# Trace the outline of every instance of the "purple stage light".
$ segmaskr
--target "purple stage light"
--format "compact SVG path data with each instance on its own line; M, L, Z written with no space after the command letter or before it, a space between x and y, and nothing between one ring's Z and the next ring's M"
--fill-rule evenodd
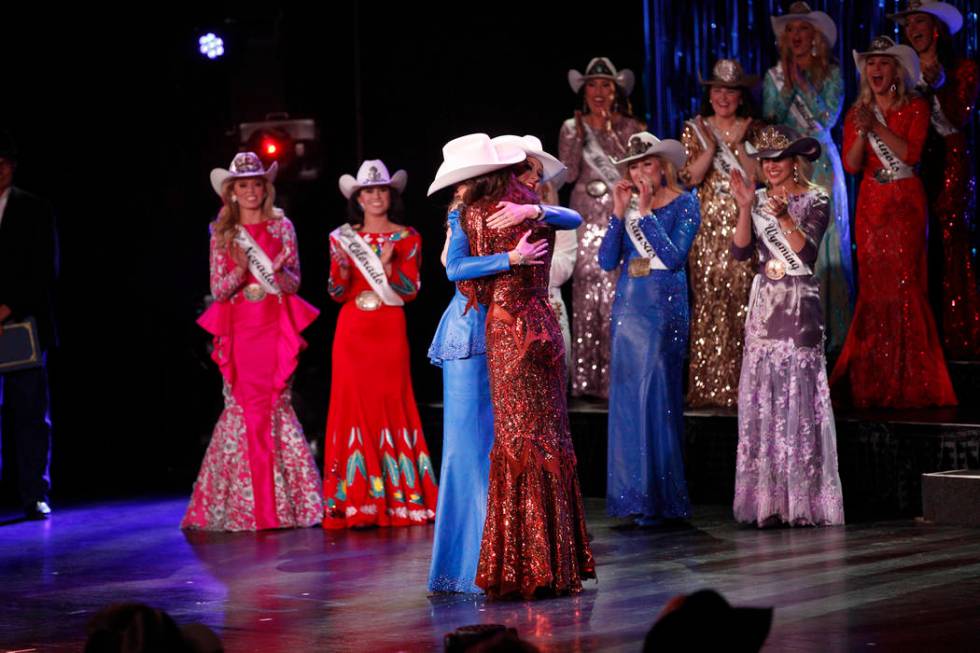
M224 42L220 37L210 32L199 38L199 50L201 54L212 60L216 59L224 54Z

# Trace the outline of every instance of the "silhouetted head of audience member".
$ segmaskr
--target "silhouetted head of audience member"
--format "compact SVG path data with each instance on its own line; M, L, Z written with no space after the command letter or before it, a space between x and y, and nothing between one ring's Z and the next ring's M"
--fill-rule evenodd
M166 612L142 604L125 603L108 606L95 615L88 624L88 636L83 653L222 653L223 648L216 634L209 628L201 624L193 624L180 628Z
M713 650L734 653L755 653L760 650L768 635L772 622L773 608L732 607L720 594L713 590L702 590L689 595L680 595L671 599L661 612L656 622L645 637L643 653L663 653Z
M461 627L446 635L444 639L444 653L539 653L537 648L519 638L515 629L499 624L476 624Z

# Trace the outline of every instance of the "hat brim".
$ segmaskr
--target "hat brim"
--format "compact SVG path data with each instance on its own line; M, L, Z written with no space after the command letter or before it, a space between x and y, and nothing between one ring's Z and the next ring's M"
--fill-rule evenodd
M829 15L820 11L813 11L806 14L786 14L779 16L772 16L771 21L774 31L778 39L782 35L788 23L794 20L802 20L811 24L827 39L829 47L833 47L836 43L838 30L835 23Z
M217 195L221 196L225 184L231 181L239 179L260 177L265 178L268 183L273 183L276 177L278 169L278 162L273 162L265 172L261 174L236 174L226 169L218 168L213 169L210 174L210 179L213 189Z
M379 186L389 186L396 189L399 193L403 192L407 184L407 172L404 170L398 170L387 181L361 184L352 176L347 174L341 176L338 183L341 193L348 199L359 190L366 187Z
M804 137L793 141L788 147L781 149L768 149L756 150L749 144L746 145L746 152L749 157L757 159L778 159L790 156L801 156L805 158L809 161L814 161L819 158L822 152L822 146L816 139L809 137Z
M526 150L527 157L533 157L542 163L543 168L541 182L547 182L552 180L565 171L566 167L562 162L552 155L546 152L537 150Z
M440 190L484 174L505 168L525 160L527 155L521 150L519 155L494 163L479 164L454 168L447 168L444 163L437 172L434 180L430 185L427 193L427 197Z
M635 77L630 69L624 69L619 71L616 76L608 75L591 75L587 76L571 68L568 72L568 81L571 88L574 93L578 93L587 80L592 79L607 79L612 81L622 89L627 96L631 94L635 85Z
M704 79L699 73L698 78L701 85L710 87L717 86L727 88L743 88L750 91L758 85L760 78L758 75L745 75L736 83L731 83L713 79Z
M911 90L918 82L920 75L919 58L914 49L905 45L896 45L882 51L861 52L851 51L860 76L863 72L867 58L874 56L890 56L895 58L904 71L907 90Z
M664 139L643 153L619 159L609 157L613 164L618 166L642 159L652 156L657 156L665 159L675 166L678 170L684 166L687 158L686 151L682 143L673 139Z
M919 8L902 11L887 15L888 18L904 26L906 16L917 13L924 13L934 16L947 25L951 35L956 34L963 27L963 17L961 12L954 6L948 3L942 2L936 2L926 6L920 6Z

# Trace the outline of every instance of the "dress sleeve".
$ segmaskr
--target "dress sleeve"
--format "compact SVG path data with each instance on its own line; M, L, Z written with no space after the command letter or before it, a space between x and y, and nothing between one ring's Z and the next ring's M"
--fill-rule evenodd
M573 230L578 228L582 223L582 218L580 214L572 209L560 206L552 205L540 205L544 213L542 220L557 230Z
M652 246L657 255L667 268L675 272L684 268L689 250L700 226L700 209L698 200L692 194L684 194L673 201L678 204L674 210L678 212L670 233L665 230L661 222L653 215L644 216L640 222L640 227Z
M330 269L328 281L328 293L333 300L342 303L350 299L352 286L352 267L350 259L332 235L329 240L330 254Z
M788 112L789 101L777 88L772 79L772 75L768 73L764 76L763 87L763 114L768 121L778 124L785 122L786 116Z
M625 229L623 220L616 216L610 216L609 225L607 229L598 251L598 261L601 268L606 271L611 271L616 269L621 264L623 240Z
M819 92L811 95L803 94L804 99L815 117L825 129L829 129L837 123L843 106L844 96L843 82L839 65L831 67L830 74L823 84Z
M906 109L910 113L907 133L905 137L907 144L907 152L904 162L912 167L918 163L928 134L930 115L927 103L919 97L911 101Z
M280 233L283 248L281 256L284 257L282 266L276 274L276 279L282 291L288 294L294 294L298 291L301 279L297 240L294 226L287 217L281 218Z
M802 215L792 215L804 237L806 241L803 248L798 253L799 258L808 265L814 264L817 260L818 248L829 222L830 210L830 203L829 196L824 193L820 192L811 200L800 205L803 207ZM790 206L791 215L796 212Z
M228 249L226 245L219 244L217 237L212 228L210 243L210 281L211 293L216 301L227 301L242 287L246 278L246 271L234 264L228 255Z
M951 123L959 129L964 129L976 105L980 84L977 62L967 59L963 59L948 80L939 95L944 113Z
M453 211L450 215L448 220L450 231L446 263L446 270L448 279L454 282L468 280L490 275L509 270L510 266L508 253L502 253L485 256L470 256L469 240L459 223L459 211Z
M560 130L559 139L559 158L567 169L565 176L566 183L574 183L580 175L584 137L578 135L574 118L564 121Z
M562 285L572 276L577 258L578 241L576 230L562 230L556 232L555 238L554 251L551 264L549 286L558 287Z
M844 167L847 172L853 175L858 175L862 170L864 166L854 168L848 164L847 152L849 152L855 141L858 137L854 118L856 109L852 108L847 113L845 117L843 129L842 158L842 162Z
M700 155L704 148L701 143L690 122L686 122L683 127L680 140L684 146L686 155L686 163L678 172L679 179L686 187L691 188L691 176L689 167L691 162Z
M396 245L396 255L393 261L392 269L388 277L391 288L407 302L415 299L420 288L421 248L421 237L415 229L409 228L409 235L399 240Z

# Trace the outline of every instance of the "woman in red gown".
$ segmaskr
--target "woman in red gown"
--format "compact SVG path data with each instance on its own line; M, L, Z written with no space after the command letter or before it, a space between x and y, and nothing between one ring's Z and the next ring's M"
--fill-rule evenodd
M364 161L356 178L344 174L339 187L349 202L350 221L330 234L331 263L328 294L342 304L333 343L330 403L325 438L324 496L325 504L324 528L414 525L434 521L437 493L436 477L423 434L412 387L403 303L415 299L420 283L421 238L415 230L396 223L402 212L400 194L408 180L403 170L390 176L381 160Z
M494 420L494 442L491 453L487 514L475 583L491 597L552 595L580 592L582 579L595 578L595 565L586 532L584 508L576 472L576 459L570 435L566 399L566 367L563 337L557 318L549 303L550 256L547 265L518 266L494 276L474 280L470 300L487 305L486 346ZM498 201L537 205L539 198L516 178L512 167L476 178L469 190L462 224L475 257L510 251L530 228L530 240L548 240L548 251L553 251L555 228L533 217L504 229L487 229L486 220L498 210Z
M927 298L926 277L926 195L914 168L919 160L929 125L929 107L925 101L909 94L919 76L918 58L911 47L894 44L888 37L875 38L868 53L854 53L861 75L861 95L845 118L843 151L845 168L853 175L863 171L856 208L856 238L859 275L858 295L854 318L830 382L835 394L859 407L912 407L956 404L956 400Z

